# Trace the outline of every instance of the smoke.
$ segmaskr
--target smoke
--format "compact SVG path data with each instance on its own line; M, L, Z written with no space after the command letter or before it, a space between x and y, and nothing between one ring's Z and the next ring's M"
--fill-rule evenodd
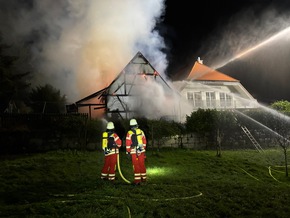
M145 117L151 119L157 119L162 118L182 122L186 122L186 115L190 115L193 110L193 106L188 102L186 98L182 97L178 92L174 91L176 87L177 88L175 83L167 83L172 89L167 91L162 85L148 78L146 85L142 86L138 86L138 89L134 90L136 97L132 96L128 99L130 107L130 110L137 111L137 116ZM142 99L141 99L137 96L142 96Z
M163 74L167 66L166 56L162 51L165 47L163 39L158 32L154 30L156 23L161 21L165 8L164 0L105 0L60 0L56 1L46 0L30 0L24 1L19 0L15 1L2 1L0 15L1 24L0 31L3 35L4 43L25 43L30 45L33 53L33 60L32 64L34 68L33 86L43 85L49 83L66 95L69 102L74 102L95 92L109 85L138 51L142 52L159 73Z

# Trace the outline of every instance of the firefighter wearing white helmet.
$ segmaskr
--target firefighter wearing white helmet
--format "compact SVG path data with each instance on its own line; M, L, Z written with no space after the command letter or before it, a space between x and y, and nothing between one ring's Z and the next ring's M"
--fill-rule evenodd
M137 126L138 124L136 120L137 119L132 119L131 118L130 123L131 128L133 126Z
M119 155L119 148L121 147L122 143L122 142L118 135L115 131L114 123L112 122L107 122L107 127L105 132L103 132L102 139L102 148L104 152L105 158L103 167L101 171L101 179L105 180L114 181L115 179L115 175L118 153Z
M126 138L126 152L131 155L131 157L134 173L134 185L139 185L142 183L146 182L147 179L146 174L146 168L145 164L146 154L145 156L146 150L146 146L147 142L146 137L144 133L138 126L136 119L131 119L130 122L130 129L127 133Z
M116 127L114 127L114 123L112 122L108 122L107 125L107 130L112 130Z

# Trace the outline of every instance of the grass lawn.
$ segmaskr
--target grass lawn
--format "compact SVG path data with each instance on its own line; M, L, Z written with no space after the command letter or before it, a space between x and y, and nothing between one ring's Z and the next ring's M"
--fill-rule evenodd
M148 150L146 160L148 181L146 185L136 187L123 180L117 169L116 175L117 179L114 184L100 180L100 174L104 158L102 151L88 152L54 151L43 154L38 154L7 157L1 157L0 163L0 217L118 217L155 217L199 217L203 218L226 217L269 217L290 218L290 178L285 176L284 157L281 149L273 150L266 150L260 153L255 150L223 151L222 157L217 157L215 151L201 151L174 149L163 149L157 152ZM119 157L121 173L127 181L133 181L133 172L131 162L122 151Z

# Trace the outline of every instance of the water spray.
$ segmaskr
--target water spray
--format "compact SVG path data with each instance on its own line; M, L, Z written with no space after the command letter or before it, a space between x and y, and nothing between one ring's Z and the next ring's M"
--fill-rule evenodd
M278 39L280 37L285 36L289 36L290 28L290 27L288 27L284 29L267 39L257 45L250 48L245 51L242 52L226 62L214 68L215 69L221 68L222 67L229 63L246 55L259 48L268 44L273 41Z
M248 118L249 119L255 123L270 131L270 132L275 134L277 136L287 141L288 142L290 142L289 140L278 133L270 128L261 123L247 115L237 110L235 110L235 111L244 117Z

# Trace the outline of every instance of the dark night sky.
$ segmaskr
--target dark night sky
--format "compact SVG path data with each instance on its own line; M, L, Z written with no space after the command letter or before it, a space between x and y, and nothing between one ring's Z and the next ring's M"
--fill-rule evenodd
M164 19L166 26L162 33L167 43L171 49L170 65L169 74L179 69L183 69L185 67L191 67L192 63L192 57L199 49L202 43L204 43L209 35L213 34L219 26L221 26L231 18L231 16L249 6L257 1L249 0L239 0L235 1L229 0L217 1L207 0L191 2L189 1L183 1L183 2L171 0L167 0L166 13Z
M290 1L282 0L227 0L213 1L209 0L197 1L182 1L166 0L167 7L164 21L160 26L160 33L164 36L168 49L169 66L166 73L174 80L188 74L198 56L201 58L207 66L217 69L224 73L239 79L248 91L259 101L267 103L277 100L290 100L290 91L289 86L286 81L290 81L290 67L287 63L287 59L279 57L279 61L271 62L268 68L269 59L277 58L279 54L273 50L273 46L267 50L263 49L259 52L254 52L246 57L240 58L224 65L217 65L221 62L227 62L240 52L255 46L264 41L274 34L279 32L290 25L289 19L290 11ZM280 45L273 43L274 47L280 49L288 48L288 51L283 51L283 55L289 55L289 39L286 44ZM285 64L279 72L278 66ZM274 72L264 72L275 69L275 74L273 78ZM279 76L284 79L275 79ZM269 57L264 57L266 52ZM215 65L220 66L215 68Z

